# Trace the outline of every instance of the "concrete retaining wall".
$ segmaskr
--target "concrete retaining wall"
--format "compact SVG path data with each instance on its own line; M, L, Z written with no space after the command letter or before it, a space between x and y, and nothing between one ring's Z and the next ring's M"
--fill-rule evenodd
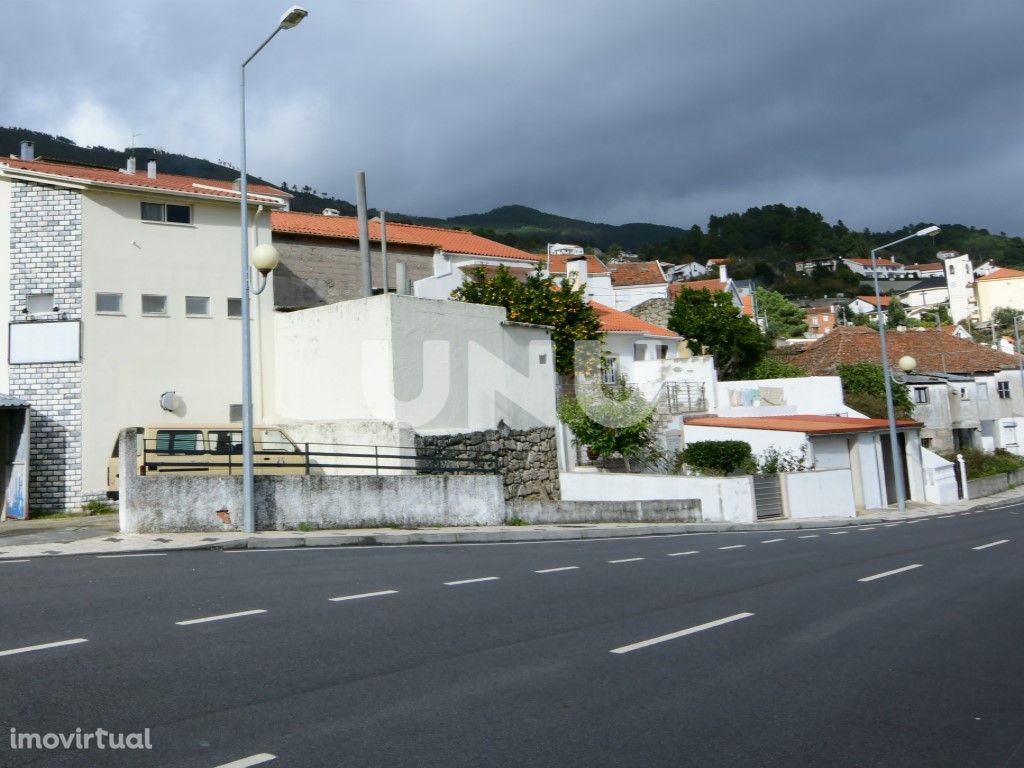
M983 477L969 480L967 484L969 497L973 499L990 495L1024 483L1024 470L1018 470L1013 472Z
M517 518L527 524L556 524L579 523L617 522L700 522L700 501L692 500L666 500L618 502L598 501L570 501L548 502L515 501L507 503L509 519Z

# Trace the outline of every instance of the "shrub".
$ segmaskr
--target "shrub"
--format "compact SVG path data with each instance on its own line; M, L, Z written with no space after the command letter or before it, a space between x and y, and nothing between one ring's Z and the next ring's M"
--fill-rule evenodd
M691 443L679 454L680 460L698 471L708 474L726 475L741 470L750 470L753 465L751 446L746 441L725 440L723 441L699 441Z
M1012 472L1024 467L1024 459L1000 448L993 453L988 453L972 448L966 448L960 452L964 459L968 477L970 479ZM956 462L956 454L945 457L949 460Z
M782 450L773 445L766 449L758 455L756 463L758 474L770 474L800 472L813 469L813 464L809 459L809 445L805 442L798 450Z

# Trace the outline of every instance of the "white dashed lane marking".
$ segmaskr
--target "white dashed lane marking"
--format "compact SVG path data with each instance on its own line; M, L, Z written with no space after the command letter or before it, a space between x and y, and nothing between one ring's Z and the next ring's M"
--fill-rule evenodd
M84 643L89 641L84 638L77 638L68 640L54 642L0 651L0 657L15 655L42 650Z
M545 569L537 570L533 571L538 574L543 574L575 570L579 568L579 566L564 566L551 568Z
M266 613L267 611L263 609L256 609L251 610L211 616L175 622L178 626L186 626L249 616Z
M744 612L668 634L613 649L609 652L616 654L622 654L626 653L710 629L753 616L755 614L748 612Z
M922 567L922 564L913 564L907 566L858 579L859 582L868 582L905 572Z
M1007 543L1010 541L1007 539L1003 539L986 544L978 546L971 548L974 550L981 550Z
M329 601L338 602L361 599L397 594L398 590L383 590L374 592L349 595L329 598Z
M644 560L644 557L636 557L632 558L628 558L624 559L612 560L608 561L609 564L617 564L635 562Z
M460 580L448 582L444 582L444 585L449 586L453 586L498 580L501 577L493 576L484 577Z

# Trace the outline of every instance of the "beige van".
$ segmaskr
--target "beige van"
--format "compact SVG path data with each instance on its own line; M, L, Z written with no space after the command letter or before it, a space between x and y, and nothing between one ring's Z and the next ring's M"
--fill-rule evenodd
M138 429L137 450L137 467L140 475L167 473L207 474L222 475L241 473L243 464L241 427L237 424L225 425L152 426ZM254 473L266 475L291 474L305 474L307 470L307 456L282 430L270 427L253 427ZM119 442L115 441L111 457L108 463L108 497L117 498L119 486Z

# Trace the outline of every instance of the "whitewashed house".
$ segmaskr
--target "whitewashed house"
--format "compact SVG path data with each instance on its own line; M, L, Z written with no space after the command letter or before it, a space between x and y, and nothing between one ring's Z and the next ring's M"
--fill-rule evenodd
M241 305L239 263L239 194L231 182L165 174L153 159L141 170L130 157L124 169L107 169L34 159L31 143L23 143L21 157L0 160L0 301L6 325L0 344L0 390L31 405L30 504L35 509L78 510L84 500L105 496L108 462L121 428L184 421L222 423L240 418ZM276 189L252 184L249 197L252 244L270 241L269 210L287 208L289 195ZM253 352L257 366L272 355L272 340L267 321L273 306L273 284L253 304ZM272 382L258 375L253 383L256 419L272 394Z
M876 266L873 267L871 258L843 258L843 263L856 274L869 278L876 276L880 279L901 279L907 276L907 268L903 265L890 259L876 258Z

